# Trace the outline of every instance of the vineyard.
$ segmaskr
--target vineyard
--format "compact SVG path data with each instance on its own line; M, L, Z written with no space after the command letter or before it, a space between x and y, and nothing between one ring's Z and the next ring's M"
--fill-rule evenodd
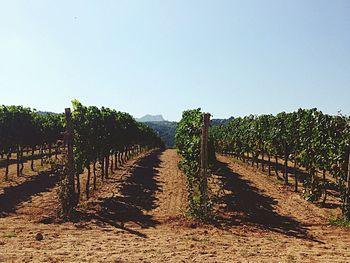
M298 191L299 182L302 183L304 196L307 200L316 201L321 198L324 206L326 202L328 188L334 188L341 194L343 216L350 219L350 167L349 162L350 144L350 123L349 118L342 116L332 116L324 114L316 109L306 110L300 109L296 112L290 113L281 112L275 116L271 115L251 116L233 119L225 125L213 127L211 131L215 142L216 149L222 153L231 154L246 163L249 159L252 165L256 164L257 169L260 164L263 171L267 165L268 175L271 175L272 159L275 160L274 164L276 176L278 176L277 164L279 159L283 159L283 178L285 185L289 184L289 161L293 161L294 191ZM333 180L327 180L326 175L331 176ZM322 177L317 176L321 173ZM267 162L264 161L267 156Z
M30 170L34 171L34 160L40 157L42 167L44 163L49 165L52 173L60 174L61 179L61 187L58 195L61 202L61 214L65 217L69 217L80 199L81 191L80 175L86 170L87 174L85 189L85 195L88 200L92 181L93 190L97 189L97 162L99 166L99 174L102 181L117 169L118 165L143 152L159 147L163 147L159 136L147 126L136 122L131 115L102 107L101 109L93 106L87 107L83 105L78 101L73 101L73 114L70 113L70 108L65 114L40 114L30 109L19 106L2 106L0 110L0 152L5 168L4 180L8 181L9 168L11 155L16 152L17 177L23 174L24 163L27 159L31 160ZM24 157L24 152L31 152L30 156Z
M2 166L5 166L5 180L8 180L8 176L10 159L13 154L16 154L17 176L19 176L23 171L23 163L25 159L31 159L31 169L34 170L34 158L40 158L42 165L44 157L50 157L54 148L56 159L61 150L62 142L62 135L63 129L62 116L57 114L48 114L42 115L30 109L19 106L2 106L0 109L0 154ZM24 157L24 152L28 154ZM32 153L29 157L28 153Z
M76 100L62 114L44 113L19 106L1 106L0 111L0 166L1 170L0 193L0 262L214 262L346 262L350 256L348 248L350 207L349 118L341 115L331 116L314 109L278 114L232 118L226 123L210 124L210 114L197 109L184 111L181 120L176 126L175 143L177 149L166 149L158 134L146 125L138 122L129 114L103 107L85 106Z

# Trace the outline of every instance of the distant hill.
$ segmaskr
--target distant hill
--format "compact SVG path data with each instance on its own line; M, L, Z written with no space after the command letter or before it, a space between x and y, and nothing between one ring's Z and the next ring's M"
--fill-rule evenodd
M175 145L174 141L175 139L175 134L177 123L178 122L160 121L156 121L152 122L145 122L146 125L153 129L158 133L165 144L166 147L169 148L173 148Z
M146 115L140 119L136 119L137 121L145 123L148 126L156 131L160 136L164 142L167 148L174 148L175 146L175 135L177 124L177 122L175 122L165 121L162 115L156 115L154 116L150 115ZM232 117L228 119L212 119L211 121L211 125L213 126L222 124L226 124ZM151 120L153 121L146 121L148 120L152 119Z
M213 119L211 120L211 124L212 126L224 124L228 123L232 118L233 120L233 117L228 118L230 119Z
M58 113L43 111L37 111L38 114L41 115L53 114L58 115Z
M139 122L161 122L165 121L165 120L162 115L150 115L148 114L146 115L141 118L137 118L135 119Z

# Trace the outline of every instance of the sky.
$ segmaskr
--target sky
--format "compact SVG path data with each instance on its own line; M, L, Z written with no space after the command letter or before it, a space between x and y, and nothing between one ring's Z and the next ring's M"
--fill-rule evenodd
M71 107L71 99L77 99L86 105L104 106L129 113L138 118L146 114L162 114L167 120L179 120L183 110L201 107L203 111L210 112L214 118L224 118L251 114L276 113L283 111L293 111L299 108L318 108L326 113L335 114L340 110L346 115L350 115L350 0L210 0L104 0L98 1L0 0L0 104L22 105L45 111L63 112L65 107Z

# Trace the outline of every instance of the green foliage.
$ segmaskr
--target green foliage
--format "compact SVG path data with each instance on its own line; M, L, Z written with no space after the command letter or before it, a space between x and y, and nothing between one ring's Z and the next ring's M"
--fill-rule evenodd
M54 114L40 114L34 110L20 106L0 106L0 154L8 154L15 151L20 148L30 147L31 148L38 146L49 146L62 138L61 133L64 131L62 115Z
M310 201L316 201L320 199L322 195L321 183L320 182L319 178L318 178L314 176L310 176L303 181L303 188L304 186L303 192L303 196L305 200Z
M141 148L144 147L148 148L163 147L163 143L158 135L155 131L144 124L137 123L130 114L115 111L105 107L99 108L93 106L87 107L83 105L75 99L72 103L74 110L72 114L73 130L74 171L76 175L80 174L93 162L104 159L117 152L125 152L136 146ZM38 146L46 146L50 148L52 144L57 144L58 141L63 139L63 133L65 129L63 114L39 113L34 110L20 106L0 106L0 154L4 154L8 155L15 151L23 150L25 148L30 148L34 149ZM66 176L65 163L59 163L59 159L55 163L51 163L53 169L60 174L63 179L60 184L58 195L61 205L63 215L70 215L78 201L78 197L71 197L75 185L69 185Z
M210 202L206 202L208 195L206 188L200 187L204 183L206 184L200 176L200 164L201 130L203 119L203 115L200 109L196 109L192 110L183 111L182 120L178 123L176 131L175 141L178 151L181 156L181 159L178 166L183 170L186 177L188 197L188 208L187 212L189 216L202 220L206 220L209 218ZM211 157L212 154L208 153Z
M12 238L17 237L17 236L16 232L3 232L2 235L3 238Z
M343 227L350 228L350 220L344 217L338 217L334 216L329 218L329 223L332 225L339 226Z
M162 121L159 121L155 122L145 122L146 125L150 127L158 133L161 138L164 142L165 143L165 147L170 148L174 148L175 146L175 135L177 124L176 122Z
M349 203L345 202L350 193L346 186L347 168L349 148L349 118L341 115L335 116L324 114L316 109L299 109L298 111L290 113L281 112L275 116L269 115L256 116L252 115L242 118L232 118L227 124L214 126L211 130L216 150L222 152L229 152L244 159L244 153L250 153L256 157L260 155L267 154L273 156L283 157L287 160L292 159L305 168L309 175L303 183L304 187L303 193L305 198L312 201L318 200L321 196L321 190L323 185L316 175L316 170L327 171L334 176L340 189L343 202L343 214L350 217L350 212Z
M74 146L75 170L79 175L82 171L92 163L107 157L116 152L122 152L136 145L144 147L162 147L163 145L161 140L156 132L144 124L136 122L132 116L127 113L115 111L105 107L99 108L92 106L87 107L83 105L76 100L72 101L73 107L72 119L74 130Z
M78 202L78 198L77 194L74 193L74 194L73 198L70 193L71 193L70 189L71 187L69 183L67 178L63 178L65 179L61 180L59 186L57 190L57 193L60 204L61 209L60 210L60 216L65 217L63 218L69 219L69 216L73 214L75 208Z

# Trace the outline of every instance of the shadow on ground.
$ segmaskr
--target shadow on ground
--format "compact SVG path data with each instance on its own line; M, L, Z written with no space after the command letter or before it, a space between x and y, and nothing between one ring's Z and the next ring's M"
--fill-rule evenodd
M245 179L239 174L234 172L229 168L227 163L219 162L218 160L217 165L218 172L214 173L218 176L222 183L225 194L218 199L219 203L226 205L222 214L230 214L231 216L230 220L225 219L225 224L232 225L238 225L243 224L254 226L264 230L268 230L286 235L288 236L316 241L313 237L308 234L306 226L304 226L293 218L278 214L273 207L277 204L277 201L271 197L263 194L261 190L253 186L251 182Z
M108 225L125 230L131 233L143 237L147 237L139 231L127 228L126 225L135 224L142 228L147 228L156 226L159 222L153 219L152 215L146 213L157 207L155 195L157 191L161 191L158 179L158 173L156 168L159 167L160 161L159 157L162 151L155 151L136 162L127 175L125 175L119 187L118 195L106 198L99 198L99 200L93 204L93 208L86 214L81 216L88 220L93 220L97 224L101 226Z
M42 158L44 158L56 156L59 154L62 154L62 152L58 151L53 151L49 154L50 153L44 153L31 155L25 156L22 157L22 162L25 163L26 163L32 160L39 160ZM17 159L13 158L8 159L10 160L2 159L0 161L0 168L4 168L7 166L5 165L10 165L17 164ZM12 157L14 155L13 153ZM14 157L16 157L15 155Z
M299 167L294 167L288 166L287 169L289 176L289 178L293 178L293 182L295 179L296 175L298 180L299 184L307 180L311 176L307 172ZM271 175L277 176L278 180L284 181L284 170L285 168L283 163L276 163L275 158L271 158L270 166L271 170ZM269 161L265 159L264 160L260 157L254 160L254 165L251 164L253 159L251 156L247 157L246 155L245 159L247 163L245 164L248 166L256 167L258 160L258 165L261 169L262 164L264 168L262 172L268 173ZM333 182L326 178L326 183L327 195L335 197L340 200L340 190L338 186ZM341 207L341 203L332 203L329 199L326 204L321 204L319 205L325 208L336 209ZM231 153L227 153L223 155L235 157ZM294 184L294 182L291 183Z
M59 180L59 176L55 175L50 171L45 172L40 172L37 176L33 176L30 180L18 185L4 188L4 193L0 195L0 217L4 217L11 213L16 212L16 206L21 203L29 200L33 196L39 193L44 192L50 191L56 184Z

